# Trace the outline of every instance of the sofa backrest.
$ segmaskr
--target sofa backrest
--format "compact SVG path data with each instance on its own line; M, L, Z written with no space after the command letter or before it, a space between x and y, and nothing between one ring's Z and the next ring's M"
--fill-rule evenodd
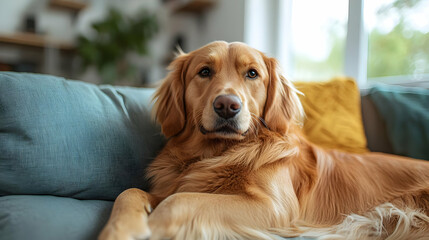
M377 110L369 95L369 90L364 88L361 92L361 98L362 120L363 124L367 141L367 146L370 151L375 152L380 152L389 153L393 154L393 150L391 144L388 139L385 123L382 117Z
M125 87L100 86L51 76L35 74L22 74L7 72L0 72L0 195L17 194L45 194L70 197L81 199L98 199L113 200L122 191L130 187L148 188L147 181L144 177L144 168L157 154L165 143L160 130L150 119L150 99L154 90Z
M0 196L12 194L33 194L62 196L83 199L93 199L114 200L119 193L128 188L135 187L148 190L148 182L145 178L145 168L156 156L165 142L158 126L150 119L150 102L154 89L123 87L101 86L46 75L0 72ZM411 152L397 151L397 146L403 146L405 141L413 146L427 146L429 133L428 120L429 92L422 93L408 89L403 93L395 89L395 96L381 95L379 90L361 93L362 117L369 150L413 156ZM399 100L405 96L410 97L410 92L420 94L413 98L421 108L410 107L409 100L401 109ZM413 130L415 126L422 126L415 133L420 133L420 138L406 136L409 131L402 131L408 124ZM408 119L415 119L406 123L395 121L406 110ZM395 101L383 100L382 104L373 104L377 96L389 97ZM381 111L387 106L386 101L392 105L390 111ZM402 124L400 128L395 126Z
M367 91L367 95L363 99L363 107L364 123L369 122L366 127L368 143L373 143L372 151L379 151L392 153L398 155L406 156L419 159L429 160L429 89L422 87L414 87L395 85L375 84ZM368 121L364 116L380 119L382 121ZM383 146L379 143L388 143ZM371 108L377 110L372 112Z

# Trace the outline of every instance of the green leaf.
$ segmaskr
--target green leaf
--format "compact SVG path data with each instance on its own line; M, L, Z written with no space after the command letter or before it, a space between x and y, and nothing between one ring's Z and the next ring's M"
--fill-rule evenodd
M97 68L105 83L110 83L117 79L120 71L117 65L118 62L123 62L127 53L133 52L142 55L148 54L148 41L155 36L159 29L158 22L156 16L143 9L140 13L135 16L124 16L119 10L111 8L105 19L92 24L92 28L95 30L95 34L92 38L88 38L82 35L78 37L77 44L77 51L82 60L84 67L93 66ZM130 66L130 64L124 64Z

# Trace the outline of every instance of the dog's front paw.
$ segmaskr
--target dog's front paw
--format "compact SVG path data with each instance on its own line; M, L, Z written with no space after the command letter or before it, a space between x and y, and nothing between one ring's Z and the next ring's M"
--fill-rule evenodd
M180 226L178 225L178 221L174 219L174 218L168 210L164 208L157 208L149 217L149 225L152 232L150 238L150 240L172 239L176 234L177 233Z
M98 238L98 240L134 240L131 235L128 234L122 231L120 231L109 226L106 226L100 234Z
M181 235L185 234L189 218L193 211L188 205L183 203L183 198L181 198L180 194L176 194L169 197L159 204L149 216L148 224L152 232L150 239L152 240L171 239L182 239Z
M98 238L98 240L145 240L150 238L151 234L151 232L147 223L141 226L137 229L136 228L132 229L128 227L120 227L120 225L113 223L114 224L109 224L103 229Z

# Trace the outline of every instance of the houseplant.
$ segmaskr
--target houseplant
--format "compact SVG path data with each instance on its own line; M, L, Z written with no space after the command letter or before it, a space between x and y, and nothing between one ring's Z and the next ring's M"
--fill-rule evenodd
M94 31L94 35L90 37L79 35L77 43L77 51L82 60L82 65L84 70L90 66L94 66L97 70L103 83L115 83L119 81L137 81L136 68L127 58L128 54L135 53L142 55L148 55L148 42L154 36L158 30L158 24L156 16L144 10L135 16L131 17L123 15L119 10L111 8L105 19L91 25Z

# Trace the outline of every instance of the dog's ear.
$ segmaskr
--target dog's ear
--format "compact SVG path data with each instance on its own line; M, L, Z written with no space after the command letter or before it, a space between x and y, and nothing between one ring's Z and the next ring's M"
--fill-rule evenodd
M182 52L181 51L174 61L168 66L169 73L161 85L156 92L153 98L154 102L153 115L158 122L160 123L163 134L168 138L177 135L185 127L186 121L186 115L184 94L185 90L185 76L189 55Z
M285 134L289 128L290 124L302 124L302 120L304 116L304 112L300 101L297 95L298 91L289 80L282 76L280 66L274 58L266 58L265 62L268 68L269 76L269 82L267 88L267 98L265 104L263 117L269 128L274 131Z

